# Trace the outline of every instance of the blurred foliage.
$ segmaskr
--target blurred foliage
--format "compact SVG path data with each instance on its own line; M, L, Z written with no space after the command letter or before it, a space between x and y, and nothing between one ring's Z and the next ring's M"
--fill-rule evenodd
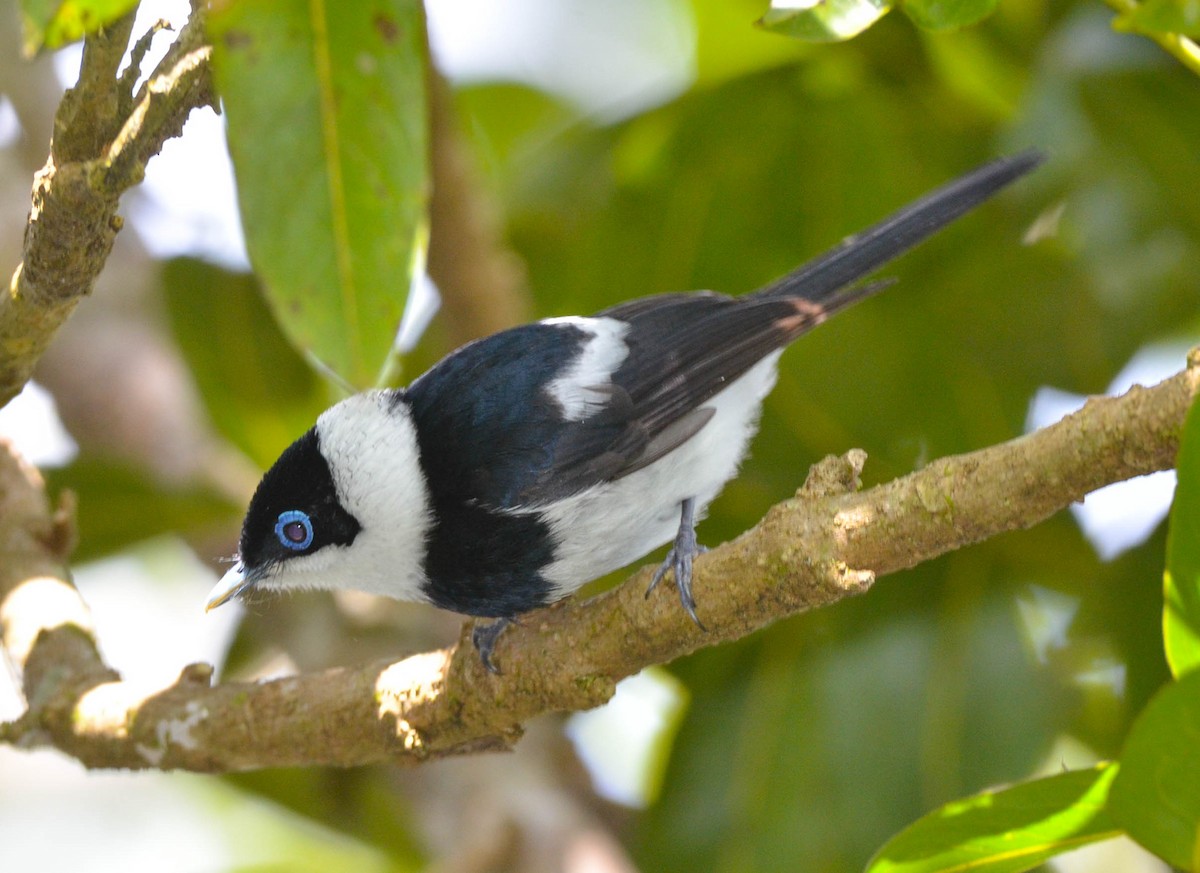
M1190 37L1200 37L1200 2L1196 0L1147 0L1137 4L1128 12L1120 16L1114 24L1119 28L1147 34L1175 33Z
M601 122L544 92L508 83L458 87L462 125L543 316L587 313L638 295L702 287L740 294L762 285L918 195L992 156L1036 144L1051 156L1038 173L888 269L899 285L808 336L788 353L744 473L724 491L699 533L710 544L735 536L799 486L811 461L856 445L868 450L867 484L898 476L939 456L981 448L1022 433L1032 395L1042 385L1085 394L1101 391L1134 352L1151 340L1200 335L1195 276L1200 275L1200 82L1153 42L1112 32L1110 11L1091 0L1006 0L978 27L939 33L986 13L990 2L901 4L922 28L889 14L848 43L806 45L750 25L764 5L740 0L679 0L695 28L695 84L672 100L619 121ZM882 581L867 595L670 665L692 696L656 805L630 818L625 841L643 871L858 871L894 833L956 799L1042 771L1057 738L1073 736L1090 748L1040 798L1096 778L1095 760L1119 758L1134 720L1151 699L1120 762L1133 807L1168 802L1139 788L1153 748L1195 767L1196 749L1180 746L1176 719L1195 716L1196 674L1171 682L1160 635L1165 531L1112 562L1102 563L1066 512L1032 530L1006 535ZM231 61L243 24L221 23L221 75L252 252L286 336L358 385L373 380L386 355L419 240L414 106L337 115L332 133L267 114L277 93L330 87L353 101L375 99L342 65L358 61L330 44L333 78L312 83L311 55L262 46L261 54ZM270 323L249 279L183 260L164 271L168 317L217 430L261 466L310 424L326 392ZM188 530L234 515L226 500L195 491L172 496L134 474L84 460L54 477L81 492L83 548L94 554L168 527ZM388 792L380 770L337 773L296 771L238 776L235 782L384 849L403 867L414 862L407 807ZM370 249L313 267L314 241L337 235L329 146L382 135L410 166L384 168L384 150L352 155L386 180L340 167L353 190L342 230ZM1182 489L1171 546L1186 612L1200 599L1194 566L1195 476ZM1040 641L1027 617L1050 593L1070 616L1061 637ZM413 374L445 353L434 330L403 364ZM340 332L351 309L379 335L357 347ZM335 264L354 264L356 299L348 310L345 285ZM1178 842L1138 837L1184 866ZM393 85L411 96L414 74L406 62ZM252 32L271 37L285 28L273 19Z
M385 768L362 768L346 770L327 769L318 771L295 769L284 769L234 774L226 777L226 781L253 795L267 798L294 812L312 819L383 851L391 862L390 873L424 869L424 859L404 822L411 817L411 811L392 789L391 778Z
M266 469L297 436L310 428L318 415L333 399L315 372L286 340L263 299L260 286L253 276L237 274L192 258L175 258L163 265L163 290L171 327L217 429L261 468Z
M46 471L47 484L52 493L69 490L80 496L76 517L79 543L73 554L73 560L82 561L110 554L126 546L167 532L180 531L196 536L213 535L227 530L244 509L214 487L199 483L165 484L144 470L109 458L84 456L66 468Z
M86 35L113 23L137 6L138 0L20 0L24 35L23 52L30 57L46 47L52 49L81 39Z

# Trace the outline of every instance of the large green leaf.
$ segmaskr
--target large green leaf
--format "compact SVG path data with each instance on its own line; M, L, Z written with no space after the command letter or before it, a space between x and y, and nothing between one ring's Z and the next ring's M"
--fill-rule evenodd
M371 385L385 372L413 273L423 256L427 188L424 20L419 0L367 0L345 4L248 0L217 5L209 16L218 85L225 106L248 248L276 315L293 343L357 387Z
M29 57L44 48L55 48L80 39L114 22L137 6L138 0L21 0L20 5L24 32L23 51Z
M815 42L827 42L847 40L867 29L892 8L892 0L818 0L806 5L776 0L759 22L767 29L806 41Z
M1186 421L1176 465L1178 482L1171 512L1164 586L1163 636L1167 661L1176 678L1200 665L1200 404L1193 403Z
M1104 810L1108 789L1119 768L1110 763L1090 769L1064 773L997 790L988 791L946 805L922 818L884 845L866 868L869 873L945 873L969 871L980 873L1014 873L1031 869L1054 855L1121 834Z
M287 342L267 308L253 276L232 273L194 259L178 258L167 263L164 272L164 292L172 327L215 426L263 469L271 465L286 446L310 427L327 403L328 396L316 374Z
M1114 821L1145 847L1181 870L1200 871L1200 671L1192 671L1161 689L1139 716L1128 738L1120 760L1120 772L1110 791L1109 809Z

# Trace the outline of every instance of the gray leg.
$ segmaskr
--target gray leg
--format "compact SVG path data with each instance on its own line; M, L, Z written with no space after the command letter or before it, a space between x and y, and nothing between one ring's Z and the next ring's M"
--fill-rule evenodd
M472 641L478 652L484 667L491 673L498 675L502 672L491 660L494 645L504 630L514 621L510 618L500 618L489 624L476 624L472 631Z
M693 558L708 549L697 544L694 527L695 498L687 498L681 505L681 514L680 525L674 542L668 554L654 575L646 593L647 598L663 578L668 570L673 570L682 605L689 616L701 630L707 630L694 611L696 606L691 587Z

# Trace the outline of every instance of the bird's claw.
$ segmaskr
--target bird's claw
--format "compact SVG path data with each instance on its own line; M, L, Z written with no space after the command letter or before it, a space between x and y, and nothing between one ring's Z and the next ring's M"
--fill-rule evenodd
M471 638L474 645L486 670L494 675L501 675L501 670L492 662L492 655L495 644L503 632L514 620L510 618L500 618L488 624L476 623L472 629Z
M694 557L708 551L707 547L697 544L693 523L694 502L690 500L684 503L681 524L674 542L666 557L653 576L645 595L647 599L669 570L673 570L682 606L693 622L703 631L707 630L696 614L696 604L692 591L692 568Z

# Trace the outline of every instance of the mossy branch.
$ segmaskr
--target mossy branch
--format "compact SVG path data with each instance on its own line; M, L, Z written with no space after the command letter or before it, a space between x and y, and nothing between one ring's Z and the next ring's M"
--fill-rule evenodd
M21 261L11 277L7 294L0 295L0 406L20 392L55 332L64 323L80 300L90 293L123 224L117 211L120 195L142 180L146 164L167 139L178 135L192 108L216 104L209 73L210 49L204 38L202 4L198 3L168 53L135 94L133 90L148 38L140 41L130 67L118 77L117 70L129 42L133 24L132 14L86 40L79 81L64 97L56 116L49 158L35 178Z
M62 512L52 513L37 475L6 453L0 455L0 550L0 623L5 647L21 671L29 708L20 719L0 729L0 739L19 745L52 745L90 767L158 768L219 772L270 767L406 762L511 746L521 735L523 723L540 713L591 708L609 699L617 682L645 667L748 634L787 615L825 606L867 590L876 578L1001 533L1036 524L1099 487L1173 466L1186 412L1200 388L1200 356L1195 350L1186 370L1152 388L1135 388L1119 398L1098 398L1052 427L996 446L936 461L918 472L863 492L856 489L865 454L858 449L816 465L797 497L774 506L756 527L696 560L695 589L708 633L691 624L667 585L647 600L648 567L605 594L533 613L502 637L495 654L504 674L488 674L468 641L469 625L457 646L416 656L262 682L210 685L211 667L193 664L172 687L151 690L118 680L97 655L83 603L70 587L62 544L68 541Z

